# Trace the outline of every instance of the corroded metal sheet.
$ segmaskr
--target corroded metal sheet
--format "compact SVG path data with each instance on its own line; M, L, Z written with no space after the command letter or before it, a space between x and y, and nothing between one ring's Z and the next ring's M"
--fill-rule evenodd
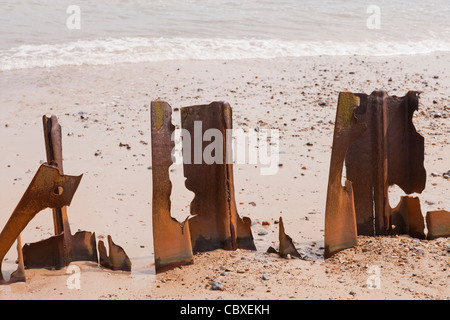
M23 247L24 264L26 269L41 268L60 269L68 265L74 261L87 261L98 262L95 233L87 232L78 232L74 235L71 234L70 226L66 207L60 208L52 208L53 214L55 236L35 243L27 244ZM44 137L46 149L47 162L58 169L61 175L63 174L62 141L61 127L56 116L47 117L44 114L43 119Z
M171 155L175 143L170 139L175 129L171 121L172 110L170 106L165 102L159 100L151 102L151 128L152 150L153 195L152 206L153 234L156 273L178 266L193 263L193 255L190 236L189 223L188 219L181 223L171 217L171 204L170 197L172 190L172 185L169 174L169 168L173 163Z
M57 117L53 115L49 118L44 115L43 120L44 138L46 150L47 163L56 167L60 170L61 174L63 174L62 145L62 136L61 127L58 122ZM64 232L64 226L69 227L67 216L66 208L64 207L59 209L52 209L54 222L55 235L59 235L60 233ZM66 244L69 249L70 245Z
M279 249L278 251L272 247L269 248L267 252L270 253L276 253L280 255L281 257L286 258L289 254L292 258L293 257L303 258L300 254L296 249L293 243L292 238L285 233L285 230L282 217L280 217L279 222Z
M397 207L391 210L391 234L407 234L414 238L425 239L425 225L424 220L421 209L420 202L419 198L415 197L405 196L401 198L401 199Z
M69 206L78 187L82 176L77 177L61 175L57 168L43 163L40 167L23 196L16 208L9 219L0 235L0 282L3 282L3 277L1 273L1 265L4 257L8 251L20 234L37 213L47 208L61 208L65 206ZM19 252L19 260L21 258Z
M232 141L227 134L227 129L232 130L232 111L229 103L219 102L214 102L208 105L201 105L181 108L181 121L183 132L183 150L184 174L186 178L186 187L196 195L191 203L191 213L194 217L189 220L189 226L192 242L193 253L221 249L230 250L243 249L256 250L251 231L251 222L249 218L240 219L236 209L233 175L233 164L229 162ZM207 130L217 133L215 140L211 143L212 137L204 139ZM215 160L211 163L205 161L205 154L208 152L215 155ZM212 153L211 147L212 143L216 147ZM185 138L185 134L189 134L189 139Z
M417 132L412 121L413 114L418 108L419 93L410 91L403 97L389 96L383 91L374 91L371 95L359 94L353 94L360 99L360 106L356 112L358 119L366 124L367 130L349 149L345 159L347 171L347 179L351 181L353 185L358 234L365 235L379 235L388 234L391 228L390 217L391 208L389 207L388 192L388 186L396 184L407 194L420 193L424 190L426 181L426 172L423 164L424 158L424 139Z
M186 107L181 109L181 116L183 147L183 165L186 188L195 194L191 207L192 218L181 223L171 217L170 210L170 196L172 186L169 175L169 168L173 163L171 155L174 148L174 143L171 138L175 129L171 121L172 109L168 104L162 101L153 101L151 105L152 133L153 189L153 235L154 239L156 272L160 272L178 265L193 263L193 253L219 249L234 250L238 248L256 250L251 231L251 220L247 218L239 218L234 197L233 166L228 160L231 143L229 139L227 129L232 129L232 119L231 108L228 104L221 102L215 102L209 105ZM204 139L205 132L210 130L217 134L213 142L209 139ZM205 160L203 156L207 151L214 153L215 160L211 162ZM218 147L211 152L211 144ZM192 155L195 159L187 160Z
M435 211L427 212L426 219L427 228L428 230L427 239L432 240L441 237L450 237L450 211L440 210L442 211Z
M75 261L85 261L98 262L97 250L95 233L81 231L72 236L69 232L70 240L70 256L67 255L67 247L65 247L65 233L63 233L35 243L25 244L23 248L24 264L26 269L35 269L40 268L55 269L57 270L65 267Z
M98 247L100 258L100 265L109 269L116 271L118 270L131 272L131 262L129 258L125 252L123 248L117 245L113 242L112 237L108 235L109 256L107 253L107 251L103 241L99 241Z
M339 98L336 117L332 151L330 163L330 169L327 196L325 218L325 249L324 256L327 258L344 249L352 247L357 244L357 234L353 190L352 183L348 180L345 181L345 187L341 184L344 162L347 151L352 144L364 133L366 127L355 115L355 111L359 105L359 98L350 93L340 93Z

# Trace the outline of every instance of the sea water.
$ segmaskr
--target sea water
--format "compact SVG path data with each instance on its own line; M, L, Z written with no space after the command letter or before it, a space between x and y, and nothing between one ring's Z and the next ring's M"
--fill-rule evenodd
M425 1L413 0L388 1L320 0L233 0L68 0L20 0L8 1L0 0L0 70L67 65L73 65L196 59L236 59L290 57L325 55L404 55L425 54L440 51L450 51L450 0Z

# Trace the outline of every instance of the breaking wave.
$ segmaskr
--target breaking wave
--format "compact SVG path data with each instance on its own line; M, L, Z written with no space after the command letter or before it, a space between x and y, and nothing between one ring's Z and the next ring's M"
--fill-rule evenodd
M83 40L58 44L30 45L24 45L0 51L0 71L40 67L50 67L68 65L104 65L122 63L152 62L172 60L216 60L251 59L268 59L280 57L292 57L330 55L351 55L374 56L405 55L426 54L441 51L450 51L450 42L432 39L419 41L348 42L284 40L268 39L230 39L216 38L212 39L192 38L156 38L127 37L123 38L112 38L93 40Z

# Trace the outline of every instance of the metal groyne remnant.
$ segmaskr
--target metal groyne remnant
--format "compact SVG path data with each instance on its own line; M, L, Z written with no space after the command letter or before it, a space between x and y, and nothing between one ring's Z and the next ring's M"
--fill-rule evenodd
M104 267L115 271L118 270L131 272L131 262L129 258L122 247L119 246L114 243L111 236L109 234L108 236L109 255L108 256L107 251L103 241L99 241L98 247L100 258L100 264Z
M186 181L185 185L188 190L194 192L195 196L190 206L192 218L187 217L183 223L171 217L171 206L170 197L172 186L169 175L169 168L173 163L171 154L175 144L171 138L175 128L171 122L172 108L165 102L157 100L151 103L152 160L153 182L153 229L156 271L161 272L179 265L185 265L193 263L193 253L222 249L229 250L243 249L256 250L251 231L251 222L249 218L240 218L237 212L234 193L233 164L228 162L226 150L230 150L231 141L227 138L226 129L232 129L232 112L229 104L222 102L214 102L208 105L202 105L181 108L181 126L183 130L183 168ZM218 130L221 134L222 139L220 143L222 150L221 161L206 164L202 156L201 161L186 161L186 156L195 154L195 144L200 143L200 151L202 155L208 144L202 139L204 132L209 129ZM202 140L191 144L190 136L196 138L198 134Z
M192 248L190 240L189 223L188 216L182 224L171 216L171 204L170 197L172 190L172 185L169 174L169 167L173 164L172 157L172 150L175 145L171 138L175 128L172 124L172 108L166 102L160 101L153 101L151 104L151 136L152 158L152 180L153 182L152 209L153 232L155 263L156 271L160 272L174 267L193 263L193 257Z
M186 180L186 188L194 193L195 197L191 203L191 217L189 223L193 253L202 252L218 249L233 250L240 249L256 250L250 228L251 222L249 218L240 218L236 208L233 174L233 163L227 163L227 150L231 150L231 140L227 136L227 130L232 130L232 111L229 103L219 102L214 102L208 105L201 105L181 108L181 126L185 133L195 138L195 134L203 136L206 131L212 129L220 131L223 140L219 143L222 147L222 160L218 163L207 164L203 158L199 164L192 161L184 161L183 167ZM197 140L195 143L183 144L183 155L189 154L194 156ZM202 140L202 153L211 142ZM194 132L196 123L201 123L201 132Z
M340 93L339 97L333 142L327 198L325 224L325 258L329 257L338 251L357 245L357 235L384 235L405 234L425 240L425 222L421 211L419 198L408 196L413 193L420 193L425 189L426 173L424 166L424 139L416 130L412 121L413 114L418 108L419 92L410 91L404 97L390 96L384 91L374 91L371 95L347 93ZM436 233L448 236L449 223L447 213L430 213L427 222L429 239ZM391 208L389 202L389 186L398 185L406 194L395 208ZM346 179L345 186L341 185L344 165L346 169Z
M341 250L357 245L357 235L353 186L351 181L346 180L343 187L341 183L343 172L345 157L350 146L363 134L366 129L365 125L359 121L355 115L355 111L359 104L359 98L349 93L340 93L335 124L333 143L333 147L331 157L325 216L325 251L324 256L326 258Z
M26 269L41 268L49 268L60 269L67 266L72 262L77 261L89 261L98 262L95 233L81 231L72 236L71 232L66 205L60 208L52 207L55 236L50 238L36 243L26 244L23 249L24 255L24 264ZM44 138L46 150L47 162L57 168L62 175L63 173L62 140L61 127L56 116L48 117L44 115L43 120ZM64 190L55 190L56 194Z
M283 220L281 216L279 219L279 247L278 252L275 248L271 247L266 251L269 253L275 253L279 255L284 258L287 258L289 254L291 257L295 257L303 259L302 255L298 252L294 245L291 237L285 233L285 230Z
M389 186L396 184L408 195L414 193L420 193L424 190L426 181L426 172L424 166L424 139L416 130L412 121L413 114L418 108L419 93L411 91L402 97L389 96L383 91L374 91L371 95L361 94L355 94L360 100L360 106L355 112L356 117L366 125L367 129L360 138L351 145L345 158L347 173L347 178L353 183L358 235L385 235L390 234L391 226L391 209L389 205L388 192Z
M81 180L81 176L77 177L60 175L58 168L43 163L40 167L8 221L0 234L0 272L2 263L4 257L20 234L37 213L47 208L61 208L65 206L69 206ZM13 275L9 282L25 281L24 272L24 264L25 258L22 258L22 249L20 245L20 237L18 243L19 267L18 272ZM0 273L0 282L5 283L2 275ZM63 192L55 192L62 188Z
M450 211L440 210L442 211L433 211L427 212L426 218L426 222L428 230L427 239L434 239L440 237L450 237Z
M63 174L61 128L55 115L51 117L43 116L44 134L47 158L47 163L40 166L25 193L0 234L0 284L7 284L15 282L25 282L25 269L39 268L58 269L64 268L74 261L90 261L98 263L98 259L95 233L81 231L71 235L67 212L67 208L70 204L83 176L67 176ZM52 208L55 235L47 239L34 243L28 243L22 246L20 234L37 214L47 208ZM110 243L110 257L101 252L103 261L102 265L110 269L131 271L131 262L121 247L115 245L108 235ZM12 273L10 280L5 281L1 272L1 266L3 259L13 244L17 239L18 263L18 270Z

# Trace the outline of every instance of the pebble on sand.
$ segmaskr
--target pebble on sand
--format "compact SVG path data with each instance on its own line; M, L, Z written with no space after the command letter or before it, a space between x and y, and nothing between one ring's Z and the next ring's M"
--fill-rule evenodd
M211 288L212 290L216 290L223 291L225 289L225 285L220 281L216 281L212 283Z

